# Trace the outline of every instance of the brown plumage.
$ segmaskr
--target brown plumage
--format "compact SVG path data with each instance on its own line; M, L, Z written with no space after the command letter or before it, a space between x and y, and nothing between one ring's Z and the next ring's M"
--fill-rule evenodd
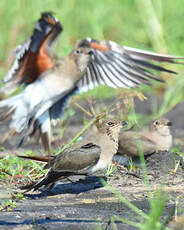
M102 122L99 127L97 133L91 135L86 139L81 142L77 143L60 153L55 157L53 157L49 165L48 163L45 167L50 169L43 179L22 187L22 189L28 191L33 189L36 190L44 185L49 187L53 185L57 180L61 178L63 179L71 176L78 175L84 175L86 176L95 174L98 171L102 171L107 168L111 161L113 156L117 152L118 146L118 140L120 129L128 123L110 119ZM22 158L34 159L34 157L24 157ZM40 160L38 156L38 158L35 160Z
M172 136L170 132L170 130L171 122L167 119L162 117L155 120L150 123L149 128L145 129L146 128L141 128L138 130L130 130L126 131L120 135L119 139L119 143L118 154L122 155L126 154L132 156L139 156L139 146L138 148L139 144L141 150L142 148L144 155L149 155L156 152L161 151L169 150L172 146Z
M53 17L50 13L42 13L41 18L36 22L34 30L32 36L24 43L16 48L14 52L15 56L15 60L11 68L8 72L3 79L4 86L0 90L0 94L6 96L10 95L13 92L18 88L20 84L24 83L26 85L33 82L44 72L53 67L53 60L54 56L52 50L53 49L58 36L62 30L62 26L57 19ZM52 45L51 43L52 40Z
M54 48L57 40L63 28L60 22L49 13L43 13L41 17L37 23L30 39L16 49L16 57L11 69L3 78L4 86L0 89L0 93L8 95L12 93L21 83L25 85L24 91L15 96L0 102L0 121L4 120L9 115L12 119L9 127L22 135L21 145L27 136L34 136L37 131L44 146L49 152L51 145L51 122L55 124L63 112L65 106L72 95L86 91L100 85L107 85L114 88L120 87L125 88L138 87L141 83L150 84L149 79L155 79L158 81L162 81L155 73L162 71L174 74L176 73L157 64L164 62L175 63L179 63L177 59L183 59L183 57L170 56L157 54L119 45L111 41L99 41L89 38L79 40L70 54L65 58L57 58L54 54ZM150 71L155 70L154 74Z

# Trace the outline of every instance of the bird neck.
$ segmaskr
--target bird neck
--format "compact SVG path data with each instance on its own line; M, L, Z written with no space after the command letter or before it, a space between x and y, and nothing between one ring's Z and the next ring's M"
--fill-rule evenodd
M73 50L70 55L68 57L68 61L75 65L77 70L81 73L80 74L85 72L90 59L90 56L85 54L81 54L77 55Z
M118 143L118 138L119 134L116 134L112 132L109 130L107 130L107 135L110 139L112 141L116 143Z
M64 82L72 82L72 84L73 84L79 80L83 74L79 69L74 59L69 56L63 59L62 57L61 59L57 61L57 65L55 65L57 69L57 72L60 79L61 77L61 75L66 76L66 79L65 77Z
M152 131L152 129L149 131L154 132L158 135L159 134L161 136L170 136L171 134L169 129L168 126L165 126L159 129L153 129Z
M115 143L118 143L118 140L120 129L111 129L107 128L109 129L104 129L104 127L99 127L98 129L99 133L103 134L105 136L111 141Z
M112 130L114 131L110 130L107 130L106 135L109 140L109 144L110 142L113 147L114 151L112 151L114 155L116 152L117 152L119 143L118 140L119 135L119 131L117 130Z

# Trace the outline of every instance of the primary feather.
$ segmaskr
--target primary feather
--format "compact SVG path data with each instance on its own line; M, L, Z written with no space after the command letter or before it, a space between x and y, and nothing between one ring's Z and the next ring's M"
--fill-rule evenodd
M0 102L0 111L6 111L0 114L0 121L11 115L12 120L9 127L20 133L24 131L21 143L25 140L27 136L35 134L38 129L44 146L49 151L51 140L51 122L55 124L62 114L67 103L74 94L84 92L99 85L106 85L115 88L121 87L124 88L138 87L141 83L150 84L150 79L154 79L163 82L155 72L167 72L174 75L176 72L158 65L163 62L180 63L177 59L184 59L182 57L163 55L144 51L124 46L121 46L114 42L110 41L98 41L91 38L86 38L77 42L71 53L65 58L57 58L54 54L54 48L57 40L63 28L59 21L49 13L43 13L41 17L36 24L33 34L23 45L17 48L15 61L12 67L3 80L5 85L0 90L0 92L9 95L13 91L21 84L25 85L24 91L17 96Z

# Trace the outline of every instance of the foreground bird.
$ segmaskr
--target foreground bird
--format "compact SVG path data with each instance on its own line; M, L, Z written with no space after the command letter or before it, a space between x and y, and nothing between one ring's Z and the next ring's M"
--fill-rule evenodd
M175 72L149 62L161 62L180 63L175 60L184 58L180 57L161 55L143 51L119 45L111 41L99 41L89 38L80 40L75 46L71 53L65 58L57 58L54 54L54 48L57 40L63 28L59 21L49 13L43 13L41 17L35 26L32 36L15 50L15 60L10 70L5 76L3 80L4 86L0 89L0 93L6 95L10 95L19 85L24 84L25 86L24 90L17 95L4 100L0 102L0 122L11 116L10 128L22 135L20 146L28 136L32 136L36 134L41 138L44 148L49 151L51 147L51 120L54 124L60 117L68 100L73 94L80 93L99 85L107 85L115 88L120 87L125 88L129 88L138 86L142 83L149 84L149 79L154 79L161 81L157 76L148 70L162 71L174 74Z
M125 121L121 122L113 119L103 121L98 128L98 132L92 135L85 140L81 142L75 144L62 152L52 159L50 163L45 167L49 167L49 170L45 177L39 181L21 187L27 191L34 189L36 190L44 185L51 188L57 180L67 178L72 176L81 175L87 176L92 175L98 171L105 170L110 163L114 154L117 152L118 146L118 141L119 133L121 128L126 126L127 123ZM21 156L19 157L34 159L34 157Z
M169 127L173 124L167 119L162 117L155 120L151 122L148 129L141 128L138 130L130 130L123 132L123 133L119 138L119 143L118 154L120 155L139 156L139 145L142 150L145 156L148 155L152 154L159 151L169 151L172 146L173 139Z

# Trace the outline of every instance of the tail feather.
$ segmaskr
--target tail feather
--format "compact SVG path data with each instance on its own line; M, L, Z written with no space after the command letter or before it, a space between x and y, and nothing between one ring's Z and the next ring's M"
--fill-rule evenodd
M2 108L7 106L8 107L15 106L20 99L22 98L22 94L21 94L14 96L7 99L3 99L5 100L0 101L0 108Z
M26 190L25 192L27 192L31 190L35 191L42 187L42 186L51 187L49 188L53 187L53 185L62 175L64 179L66 177L64 176L63 176L61 172L55 172L51 169L50 169L44 178L36 182L34 182L30 184L19 187L21 188L19 189Z
M0 89L0 98L4 99L5 98L10 95L14 92L15 92L15 90L20 86L15 82L7 82L6 84L5 82L5 86L4 84Z
M3 99L0 103L0 121L2 121L10 117L12 119L10 123L10 129L12 129L19 133L22 129L26 120L26 109L23 102L22 98L22 94L20 94L4 100Z
M24 98L24 93L20 93L20 94L4 100L0 101L0 121L2 121L8 118L11 118L11 121L9 125L9 128L16 131L17 133L21 133L27 126L29 112L29 108L28 107L25 103Z
M32 183L18 187L22 190L26 190L24 193L29 191L33 189L37 182L32 182Z
M21 146L26 139L30 136L30 137L35 136L36 133L39 141L40 137L41 139L41 141L44 148L49 154L51 150L51 128L49 111L45 111L40 117L36 118L37 114L36 115L32 114L34 115L31 114L31 117L28 122L27 129L26 128L24 133L23 131L18 146L18 147L22 147Z
M20 158L34 160L38 161L45 162L47 163L48 161L53 159L54 157L55 156L37 156L39 155L35 156L27 156L16 154L16 156ZM48 158L50 157L50 159Z

